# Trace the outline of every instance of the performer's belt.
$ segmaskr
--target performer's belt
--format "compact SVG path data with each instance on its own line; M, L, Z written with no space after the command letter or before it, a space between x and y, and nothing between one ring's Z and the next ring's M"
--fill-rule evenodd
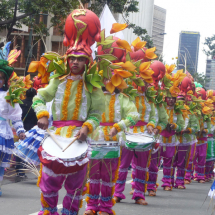
M69 120L67 121L53 121L53 126L59 128L60 127L71 126L82 127L82 126L84 122L84 121L73 120Z
M148 123L143 121L139 121L134 125L138 127L147 125ZM132 129L133 129L134 126L129 127Z
M7 120L2 117L0 117L1 122L2 121L6 121Z
M207 141L207 137L200 137L202 138L197 138L198 140L203 141Z
M208 137L213 137L213 134L208 134Z
M112 126L116 123L108 122L102 122L104 123L100 122L100 126Z
M171 136L175 135L176 133L177 132L173 130L170 132L166 131L168 130L164 130L159 134L162 136L168 138Z

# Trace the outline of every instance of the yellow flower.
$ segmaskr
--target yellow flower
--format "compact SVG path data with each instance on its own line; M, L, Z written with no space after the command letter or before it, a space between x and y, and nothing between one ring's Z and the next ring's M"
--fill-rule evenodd
M178 57L175 58L178 59Z
M174 60L174 58L171 59Z
M101 70L100 72L99 70L99 75L103 77L103 70Z

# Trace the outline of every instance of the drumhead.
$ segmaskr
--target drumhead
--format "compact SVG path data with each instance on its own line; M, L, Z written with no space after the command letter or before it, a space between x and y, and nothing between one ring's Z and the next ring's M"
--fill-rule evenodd
M43 149L50 155L62 159L66 160L67 159L76 158L80 157L85 156L86 153L88 148L87 142L84 142L86 141L80 143L77 141L76 141L63 152L63 151L53 140L49 135L44 141L42 144ZM63 149L70 143L71 143L74 138L64 138L60 137L60 138L55 135L55 137L60 144L62 145Z
M142 144L146 144L155 142L155 140L153 136L149 137L151 136L132 135L126 135L126 140L129 142Z

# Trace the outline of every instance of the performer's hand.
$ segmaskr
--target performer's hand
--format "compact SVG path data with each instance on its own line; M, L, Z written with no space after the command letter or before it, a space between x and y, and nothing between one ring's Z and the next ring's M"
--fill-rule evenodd
M86 141L86 140L89 130L87 126L85 126L81 128L75 136L77 136L75 137L79 136L78 140L82 141Z
M207 132L205 128L202 132L204 134L208 133Z
M109 135L112 137L114 137L118 132L116 128L114 127L110 130Z
M174 130L175 125L174 124L170 124L170 129L173 130Z
M182 129L181 134L189 134L190 132L188 129L187 130L183 130Z
M47 117L45 116L41 118L40 118L37 123L38 127L44 130L46 130L48 128L49 122Z
M159 134L159 130L156 128L154 129L153 130L153 131L155 135Z
M20 140L24 140L26 136L25 133L21 133L20 132L19 137Z
M147 126L147 130L149 134L152 134L153 132L153 127L151 126Z

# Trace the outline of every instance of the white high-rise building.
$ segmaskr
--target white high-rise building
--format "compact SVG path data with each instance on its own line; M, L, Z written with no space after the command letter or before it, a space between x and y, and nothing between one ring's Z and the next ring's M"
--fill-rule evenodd
M139 11L140 12L134 13L129 13L129 22L146 29L149 36L152 36L153 22L154 1L155 0L139 0L139 5L138 3ZM137 38L137 34L136 36L133 32L133 29L124 29L123 32L126 40L130 43ZM117 17L117 21L120 23L125 23L125 22L121 14Z
M156 53L161 54L162 54L163 50L164 38L165 29L166 15L166 9L162 8L158 6L154 5L153 21L152 38L154 46L156 46Z

